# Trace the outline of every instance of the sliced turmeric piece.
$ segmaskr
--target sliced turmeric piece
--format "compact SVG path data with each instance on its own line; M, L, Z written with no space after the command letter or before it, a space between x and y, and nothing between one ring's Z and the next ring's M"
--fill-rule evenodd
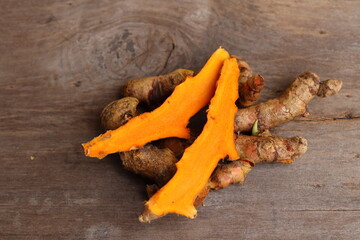
M237 109L235 102L238 97L238 85L239 69L235 58L225 60L217 86L215 94L211 101L207 116L207 122L202 132L192 145L186 149L183 156L178 163L176 163L177 170L173 178L162 188L154 195L150 199L145 205L145 212L138 219L144 223L168 213L174 213L183 215L189 218L194 218L197 212L194 206L194 201L198 195L204 188L217 165L219 160L227 156L233 160L239 158L235 145L234 138L234 119Z
M170 97L166 99L162 105L153 111L148 113L144 113L132 119L124 125L115 130L109 131L95 138L87 143L83 144L84 151L87 156L93 157L102 158L109 154L117 152L126 151L139 148L143 146L147 143L154 140L170 137L189 138L189 131L186 127L190 118L209 102L215 91L216 87L216 82L219 77L220 71L225 59L229 59L230 55L226 50L220 48L214 52L201 71L194 77L187 77L185 81L176 87L174 91Z

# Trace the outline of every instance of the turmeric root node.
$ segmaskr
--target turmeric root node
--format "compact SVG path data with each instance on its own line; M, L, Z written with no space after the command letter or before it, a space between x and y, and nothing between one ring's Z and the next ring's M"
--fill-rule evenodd
M210 180L208 184L209 188L212 189L216 190L225 188L233 184L243 184L245 181L246 176L248 172L250 172L253 167L249 162L245 161L238 160L227 164L223 164L218 166L213 173Z
M173 178L162 188L154 195L150 199L146 204L146 210L139 218L140 221L149 221L155 216L161 216L170 213L174 213L183 215L189 218L194 218L197 212L194 206L194 201L199 193L204 189L209 179L219 160L227 156L231 159L238 159L238 154L235 147L233 130L234 126L234 116L237 110L235 102L238 97L237 84L237 80L239 76L239 70L235 59L227 59L224 63L214 96L210 104L208 112L208 120L202 132L192 145L186 149L184 155L176 165L177 170ZM223 111L224 107L228 111Z
M225 188L233 184L244 184L247 173L253 168L252 164L246 161L241 160L237 160L227 164L219 164L212 174L205 188L199 193L194 202L194 206L199 206L205 199L211 190L217 190Z
M303 154L307 151L307 139L300 137L284 138L276 136L253 136L239 135L235 141L237 150L242 160L246 160L254 164L261 162L287 162L292 161L297 158Z
M237 101L237 105L244 108L244 107L248 107L254 104L260 97L260 91L263 89L264 85L264 78L258 74L253 75L252 71L248 63L243 59L237 56L233 55L230 57L234 57L237 61L240 72L240 75L238 81L239 87L238 92L239 90L239 98Z
M84 151L87 156L93 157L102 158L109 154L123 151L127 151L135 147L139 148L143 146L147 143L154 140L170 137L189 138L189 131L186 127L190 118L203 107L208 104L215 91L217 81L220 71L225 59L229 58L229 53L220 47L210 58L201 71L194 77L187 77L183 83L177 86L171 96L158 108L151 112L142 114L129 120L126 124L112 131L108 131L104 134L97 137L87 143L83 144Z
M260 93L264 86L264 79L261 75L257 74L255 74L248 78L246 82L243 84L239 90L239 98L237 102L241 107L248 107L254 104L260 97Z
M112 102L107 105L103 110L100 116L101 120L101 125L103 129L108 130L113 130L123 125L130 120L130 119L139 114L137 107L139 103L139 99L132 97L126 97Z

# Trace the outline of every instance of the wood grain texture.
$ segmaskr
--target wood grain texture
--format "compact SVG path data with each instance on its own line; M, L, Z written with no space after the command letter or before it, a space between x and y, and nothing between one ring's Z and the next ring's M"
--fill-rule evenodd
M62 1L39 0L25 1L1 0L0 5L0 144L1 148L0 189L0 239L248 239L357 239L360 235L360 75L360 1L284 1L280 0L232 1L98 1L94 0ZM142 210L145 198L144 185L145 181L123 170L115 154L101 161L84 157L80 144L100 133L99 113L106 104L119 96L119 88L127 79L165 73L181 67L199 70L207 58L219 45L246 59L254 69L266 78L266 86L262 96L263 100L279 95L296 76L306 70L315 71L322 79L337 78L345 81L340 95L322 99L316 98L309 106L310 116L283 125L273 130L280 136L301 135L309 140L309 151L292 165L272 164L260 164L250 173L245 186L233 186L210 194L195 221L171 215L150 224L140 224L136 217Z

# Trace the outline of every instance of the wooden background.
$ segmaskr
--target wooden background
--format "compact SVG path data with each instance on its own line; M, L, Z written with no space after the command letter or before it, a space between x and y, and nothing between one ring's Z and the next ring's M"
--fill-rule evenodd
M1 0L0 5L0 209L0 239L260 239L360 239L360 1L310 1L263 0L231 1L136 1L94 0L66 1L44 0L21 1ZM280 136L301 135L309 140L309 151L292 165L274 164L260 164L249 174L245 186L233 186L209 195L195 220L170 215L149 224L140 224L136 218L143 208L145 180L123 170L117 156L110 156L101 161L84 157L80 144L99 134L99 114L104 105L119 97L119 88L127 79L164 73L183 67L199 70L211 53L220 45L247 60L255 71L264 75L267 84L262 96L263 100L278 96L297 75L306 70L314 71L324 79L335 78L343 80L345 84L340 94L324 99L314 99L309 106L310 116L278 127L273 131Z

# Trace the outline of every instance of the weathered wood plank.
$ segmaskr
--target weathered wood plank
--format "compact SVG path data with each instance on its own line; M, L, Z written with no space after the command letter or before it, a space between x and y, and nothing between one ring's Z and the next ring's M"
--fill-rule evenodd
M360 47L358 40L360 25L360 1L311 1L291 2L278 0L236 1L106 1L84 0L71 2L38 0L17 2L4 0L0 4L0 144L1 148L0 189L0 239L155 239L159 238L170 239L354 239L360 235L360 81ZM151 224L141 224L136 220L145 199L144 180L123 170L115 154L101 161L84 158L80 145L100 132L98 115L105 104L119 97L119 88L127 79L164 73L179 67L200 69L207 57L220 45L248 60L254 70L262 74L267 80L262 100L279 95L296 76L307 69L318 73L322 79L337 78L345 81L340 95L324 99L314 99L309 106L310 115L274 129L275 133L282 136L301 135L309 140L309 151L292 165L272 164L260 164L250 173L245 186L234 186L210 194L195 221L170 215Z

